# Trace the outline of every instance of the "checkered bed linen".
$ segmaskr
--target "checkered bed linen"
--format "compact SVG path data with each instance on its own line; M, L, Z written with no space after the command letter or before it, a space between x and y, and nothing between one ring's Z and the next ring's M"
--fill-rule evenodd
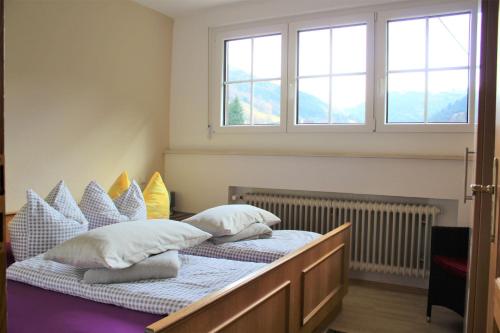
M88 285L81 282L85 270L43 259L43 254L26 260L12 264L7 270L7 278L45 289L75 296L103 303L112 304L134 310L156 314L170 314L186 306L211 293L221 289L230 284L266 265L257 263L245 263L220 259L183 255L179 256L182 263L179 275L175 278L156 280L147 280L131 283L103 284Z
M207 241L197 246L181 250L179 253L206 257L219 258L249 262L268 263L272 262L301 247L321 236L320 234L306 231L288 230L273 230L272 237L267 239L260 239L234 242L217 245Z

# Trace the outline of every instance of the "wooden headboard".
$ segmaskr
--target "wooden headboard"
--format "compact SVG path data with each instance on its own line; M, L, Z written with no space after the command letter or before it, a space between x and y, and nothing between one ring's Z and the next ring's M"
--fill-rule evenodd
M5 223L5 240L7 243L10 239L7 226L11 221L14 218L15 214L13 213L11 214L6 214Z

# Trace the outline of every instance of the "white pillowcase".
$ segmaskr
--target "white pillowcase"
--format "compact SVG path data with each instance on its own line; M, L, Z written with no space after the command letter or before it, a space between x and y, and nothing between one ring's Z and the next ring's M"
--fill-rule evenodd
M249 205L224 205L208 209L182 221L192 225L211 234L215 237L231 235L235 235L252 224L258 222L271 226L280 222L280 219L275 215L267 211L257 207Z
M144 198L141 190L139 186L135 180L133 180L132 183L127 190L118 197L113 202L118 210L121 214L127 216L129 220L142 220L147 219L147 210Z
M212 236L185 223L168 220L148 220L146 221L133 221L126 223L118 223L95 229L65 242L50 250L44 255L45 259L75 266L81 268L102 268L119 269L126 268L145 259L151 255L160 253L170 250L177 250L198 245Z
M181 266L181 262L178 255L178 251L172 250L160 254L149 257L142 261L124 269L107 269L103 268L99 269L90 269L85 272L83 278L83 283L93 284L100 283L98 284L121 283L130 282L153 279L163 279L176 277Z
M64 183L60 182L56 187L56 191L52 191L48 198L52 202L56 202L58 206L66 215L82 219L79 221L69 218L62 213L52 207L32 190L27 190L27 202L9 225L9 229L11 238L12 250L16 261L21 261L32 257L44 252L61 243L80 234L85 233L88 229L88 224L79 211L78 207L71 196Z
M210 239L211 242L217 245L226 243L239 241L246 240L269 238L272 236L272 229L263 223L256 222L252 224L243 230L238 233L234 235L222 236L218 237L214 237Z
M112 224L129 221L128 217L120 213L113 201L106 192L95 181L91 181L87 186L80 202L80 208L83 213L89 222L89 229L93 229Z

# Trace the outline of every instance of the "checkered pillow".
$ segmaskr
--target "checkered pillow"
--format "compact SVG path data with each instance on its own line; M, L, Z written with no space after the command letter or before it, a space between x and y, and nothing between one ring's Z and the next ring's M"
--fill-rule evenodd
M61 180L47 196L45 199L46 202L59 212L63 214L67 218L77 221L82 224L88 224L87 220L79 208L78 205L63 181Z
M107 193L93 180L86 188L83 195L79 206L89 223L89 229L93 229L107 225L122 222L129 221L128 217L121 214Z
M14 218L8 225L12 252L16 261L20 261L29 258L27 245L28 241L28 233L27 229L28 223L28 204L25 204L19 211Z
M121 214L127 216L131 220L142 220L147 219L147 210L144 198L141 190L139 186L135 180L134 180L127 190L117 198L113 201L118 210Z
M42 253L88 230L88 224L69 219L52 207L32 190L27 190L27 203L21 210L10 224L10 228L12 247L14 256L18 262L27 259Z

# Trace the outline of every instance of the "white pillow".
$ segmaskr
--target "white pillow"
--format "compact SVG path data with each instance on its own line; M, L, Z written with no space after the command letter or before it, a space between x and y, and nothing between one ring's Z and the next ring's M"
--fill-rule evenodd
M104 268L96 269L90 269L85 272L83 278L83 283L93 284L100 283L98 284L121 283L130 282L153 279L163 279L176 277L180 268L181 264L178 254L178 251L172 250L160 254L149 257L142 261L124 269L108 269Z
M245 229L234 235L222 236L218 237L214 237L210 239L211 242L217 245L226 243L239 241L246 240L269 238L272 236L272 229L263 223L253 223Z
M263 223L270 226L280 222L279 218L273 214L257 207L249 205L224 205L208 209L182 221L192 225L211 234L215 237L231 235L234 235L243 230L253 223L258 222Z
M135 221L114 224L95 229L65 242L50 250L44 255L45 259L75 266L81 268L104 268L119 269L126 268L145 259L151 255L160 253L170 250L177 250L198 245L212 236L185 223L168 220L148 220L146 221Z
M27 190L27 203L16 216L9 225L13 253L17 262L30 258L46 251L63 242L80 234L85 233L88 229L88 224L69 219L52 207L32 190ZM70 200L62 199L59 197L62 202L70 202ZM64 190L61 195L65 197ZM68 211L72 210L67 206Z
M127 216L129 220L142 220L147 219L147 210L144 198L141 190L139 186L135 180L133 180L132 183L126 191L113 201L116 207L121 214Z
M93 180L86 188L80 202L80 208L83 213L89 222L89 229L94 229L100 227L126 221L130 221L128 217L120 213L113 201L105 191Z

